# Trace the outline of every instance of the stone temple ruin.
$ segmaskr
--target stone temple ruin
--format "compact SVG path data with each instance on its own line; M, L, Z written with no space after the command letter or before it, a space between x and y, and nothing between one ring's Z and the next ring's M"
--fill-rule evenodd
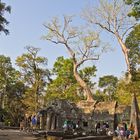
M41 122L40 120L41 125L41 129L52 130L60 130L64 129L62 127L65 120L66 119L70 119L74 121L78 120L76 119L81 119L82 115L82 114L81 110L76 107L76 105L65 100L54 100L50 102L49 102L46 109L44 109L39 112L40 114Z
M56 130L60 131L63 129L63 125L65 120L70 120L74 122L79 122L80 127L85 130L94 130L95 122L99 122L100 121L102 123L108 121L112 130L116 129L117 126L119 122L129 122L130 116L130 110L131 110L130 106L126 106L118 105L117 102L90 102L82 101L76 104L65 100L53 100L48 103L47 107L42 110L39 112L40 120L40 129L51 130Z

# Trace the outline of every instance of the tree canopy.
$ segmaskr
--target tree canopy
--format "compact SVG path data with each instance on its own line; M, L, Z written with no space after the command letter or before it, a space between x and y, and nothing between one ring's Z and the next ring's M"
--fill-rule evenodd
M11 7L6 5L6 4L0 1L0 32L4 32L6 35L9 34L9 30L8 29L7 30L5 26L9 24L9 23L5 17L4 16L5 12L9 12L10 14L11 10Z
M127 15L129 11L128 10L128 9L123 1L111 0L112 1L104 0L99 0L99 5L97 6L90 6L84 9L86 10L83 11L83 15L86 20L91 24L95 26L95 25L101 29L102 29L114 36L117 40L121 48L122 52L124 55L125 61L127 66L128 80L129 78L128 83L131 79L131 68L129 58L128 56L129 50L126 45L125 42L126 35L129 33L130 29L131 29L135 26L135 22L132 22L130 18Z
M87 99L87 101L93 101L93 98L92 93L86 82L83 80L79 73L79 69L85 62L89 61L98 60L99 58L99 54L95 53L98 51L96 51L99 46L99 34L91 30L85 28L85 30L81 28L73 26L72 27L72 22L73 20L71 16L64 16L62 25L60 22L60 19L57 18L53 18L51 22L47 24L44 25L47 30L48 31L46 36L43 37L44 39L56 44L62 44L67 50L73 63L73 68L74 76L77 81L82 88Z
M129 57L132 73L133 75L134 73L138 67L138 66L140 63L140 24L139 24L137 25L136 25L132 31L130 33L128 37L127 37L125 42L127 47L128 47L130 51L129 52Z
M54 64L53 69L52 71L55 78L56 79L53 79L47 87L47 91L46 98L47 100L59 98L62 99L66 99L72 101L76 101L74 102L81 100L79 99L83 99L83 93L82 89L78 83L77 82L74 76L73 71L73 64L72 59L65 59L62 57L58 57L55 63ZM87 67L83 69L80 70L80 75L90 87L91 88L95 87L94 86L94 83L93 85L92 80L90 80L92 76L95 76L96 69L94 65L93 67Z
M36 110L40 107L39 103L40 101L40 97L43 93L45 89L44 88L46 85L49 79L50 73L46 66L47 66L47 59L46 57L42 57L38 56L38 53L39 49L34 47L28 46L25 48L27 49L27 53L25 53L21 56L17 57L16 61L17 67L18 65L21 71L21 77L23 80L25 85L29 87L27 89L26 92L25 100L24 101L27 106L32 110L30 111L38 111Z
M128 16L132 16L136 18L138 20L140 17L140 1L138 0L125 0L126 4L131 5L132 5L132 9L128 15Z
M118 80L118 78L112 75L105 75L107 76L100 77L99 80L98 86L101 88L103 88L103 93L107 95L109 100L114 100L114 98L117 86Z

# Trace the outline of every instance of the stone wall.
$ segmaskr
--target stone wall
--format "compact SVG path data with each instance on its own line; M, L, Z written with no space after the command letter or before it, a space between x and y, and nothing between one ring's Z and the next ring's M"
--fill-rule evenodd
M80 123L79 122L80 127L81 127L86 130L93 130L96 122L101 122L101 123L105 122L109 122L111 130L112 129L114 129L119 121L125 121L123 120L119 120L119 118L123 118L123 115L126 119L126 113L128 117L130 113L130 108L126 106L120 106L115 102L91 102L81 101L77 104L72 103L65 100L55 100L50 102L45 110L46 114L46 118L45 118L42 120L47 120L46 125L48 130L57 129L61 130L65 120L70 120L76 123L79 121Z

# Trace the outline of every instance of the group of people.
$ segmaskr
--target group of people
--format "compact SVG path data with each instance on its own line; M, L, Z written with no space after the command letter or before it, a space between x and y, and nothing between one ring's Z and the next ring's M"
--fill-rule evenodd
M69 130L75 131L74 130L79 128L79 124L80 122L79 121L75 122L74 122L70 120L65 120L63 126L64 132L68 131Z
M37 123L37 116L35 115L31 115L31 116L23 118L20 122L20 128L21 132L22 130L33 131L36 129Z
M74 122L70 120L65 120L63 124L63 127L64 131L74 130L73 131L76 129L80 128L80 121ZM100 134L102 130L102 133L104 130L105 133L108 132L109 128L109 123L108 122L104 122L101 124L100 122L96 122L95 125L95 130L96 134ZM88 126L87 122L83 122L83 126Z
M101 122L103 123L99 122L96 121L95 126L95 130L96 134L100 134L102 132L107 133L109 130L109 125L108 121L106 122Z
M129 139L133 139L134 135L134 128L135 127L131 126L128 128L126 123L124 122L122 123L121 123L118 125L116 130L115 131L115 135L121 138L122 140L124 138Z
M107 122L99 123L101 122L96 122L95 125L95 130L96 134L100 135L100 134L104 133L110 136L110 135L114 135L118 137L118 138L123 140L124 139L130 140L134 138L134 126L130 125L130 126L128 129L127 123L123 122L119 124L118 125L115 131L111 131L111 129L109 129L109 123Z

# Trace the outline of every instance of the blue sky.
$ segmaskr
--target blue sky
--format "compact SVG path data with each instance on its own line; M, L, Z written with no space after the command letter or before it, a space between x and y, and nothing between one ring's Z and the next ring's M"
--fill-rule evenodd
M1 35L0 33L0 54L2 54L10 57L14 66L15 61L16 57L22 55L25 51L24 47L30 45L36 47L41 48L41 50L39 54L48 58L48 68L52 68L53 64L58 56L61 56L68 57L66 50L64 48L56 46L55 45L41 39L41 35L45 35L46 31L46 30L43 25L45 23L50 21L52 17L56 16L58 17L62 17L62 15L71 15L75 14L76 15L80 14L81 10L89 3L87 2L91 2L93 0L2 0L2 2L4 2L12 7L12 11L11 14L7 14L5 15L9 21L10 23L8 27L6 27L10 30L10 35L6 36L2 33ZM111 74L119 77L126 71L126 67L122 52L119 45L113 37L112 39L108 33L105 33L101 35L103 41L109 42L114 50L113 52L109 52L102 55L100 59L100 60L95 62L96 65L98 70L97 73L97 78L108 74L111 75Z

